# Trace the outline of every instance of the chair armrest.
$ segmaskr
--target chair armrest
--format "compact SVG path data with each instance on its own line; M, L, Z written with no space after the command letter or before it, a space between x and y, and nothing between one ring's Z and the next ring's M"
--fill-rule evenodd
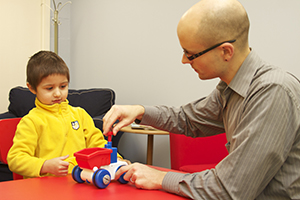
M6 113L1 113L0 115L0 119L14 118L17 118L17 116L10 112L4 112Z

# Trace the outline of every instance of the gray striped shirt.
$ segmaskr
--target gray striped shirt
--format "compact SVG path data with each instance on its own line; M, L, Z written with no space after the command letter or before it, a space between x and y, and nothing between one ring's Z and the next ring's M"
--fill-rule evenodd
M193 137L200 137L213 135L226 132L228 142L226 146L230 154L225 158L213 169L191 174L167 173L163 181L163 188L167 191L195 199L237 199L241 200L250 199L300 199L300 85L298 80L290 74L261 60L255 52L252 50L229 85L221 80L216 89L207 97L177 108L164 106L145 106L145 113L141 123L151 125L164 130Z

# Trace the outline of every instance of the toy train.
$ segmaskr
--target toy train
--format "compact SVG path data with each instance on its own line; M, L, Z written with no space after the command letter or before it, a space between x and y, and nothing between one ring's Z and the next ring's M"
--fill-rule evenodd
M110 184L111 180L114 180L116 171L121 167L127 165L127 163L123 161L118 161L117 156L117 148L112 147L111 138L112 133L108 133L108 142L105 146L105 148L96 147L94 148L87 148L74 153L74 155L78 164L73 169L72 173L72 177L76 182L81 183L87 182L88 183L93 183L96 187L101 189L105 188ZM129 183L123 177L125 173L122 174L118 180L120 183L124 184Z

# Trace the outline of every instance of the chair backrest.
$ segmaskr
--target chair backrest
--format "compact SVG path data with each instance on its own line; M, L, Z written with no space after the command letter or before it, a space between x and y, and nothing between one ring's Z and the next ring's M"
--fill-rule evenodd
M207 137L203 137L193 138L178 134L171 133L169 134L170 140L171 167L171 168L175 170L180 170L183 166L192 165L209 165L213 164L212 166L216 165L219 162L229 154L225 146L227 142L225 133L213 136Z
M0 120L0 161L6 164L7 164L7 156L8 152L11 147L13 143L13 140L17 126L21 118L11 118L9 119L4 119ZM21 176L14 173L13 174L14 179L19 179L23 176Z

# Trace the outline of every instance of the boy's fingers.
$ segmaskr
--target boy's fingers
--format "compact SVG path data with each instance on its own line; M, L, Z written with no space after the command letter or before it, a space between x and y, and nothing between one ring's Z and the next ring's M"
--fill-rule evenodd
M68 155L64 155L66 156L61 156L60 159L64 160L68 158L70 156Z

